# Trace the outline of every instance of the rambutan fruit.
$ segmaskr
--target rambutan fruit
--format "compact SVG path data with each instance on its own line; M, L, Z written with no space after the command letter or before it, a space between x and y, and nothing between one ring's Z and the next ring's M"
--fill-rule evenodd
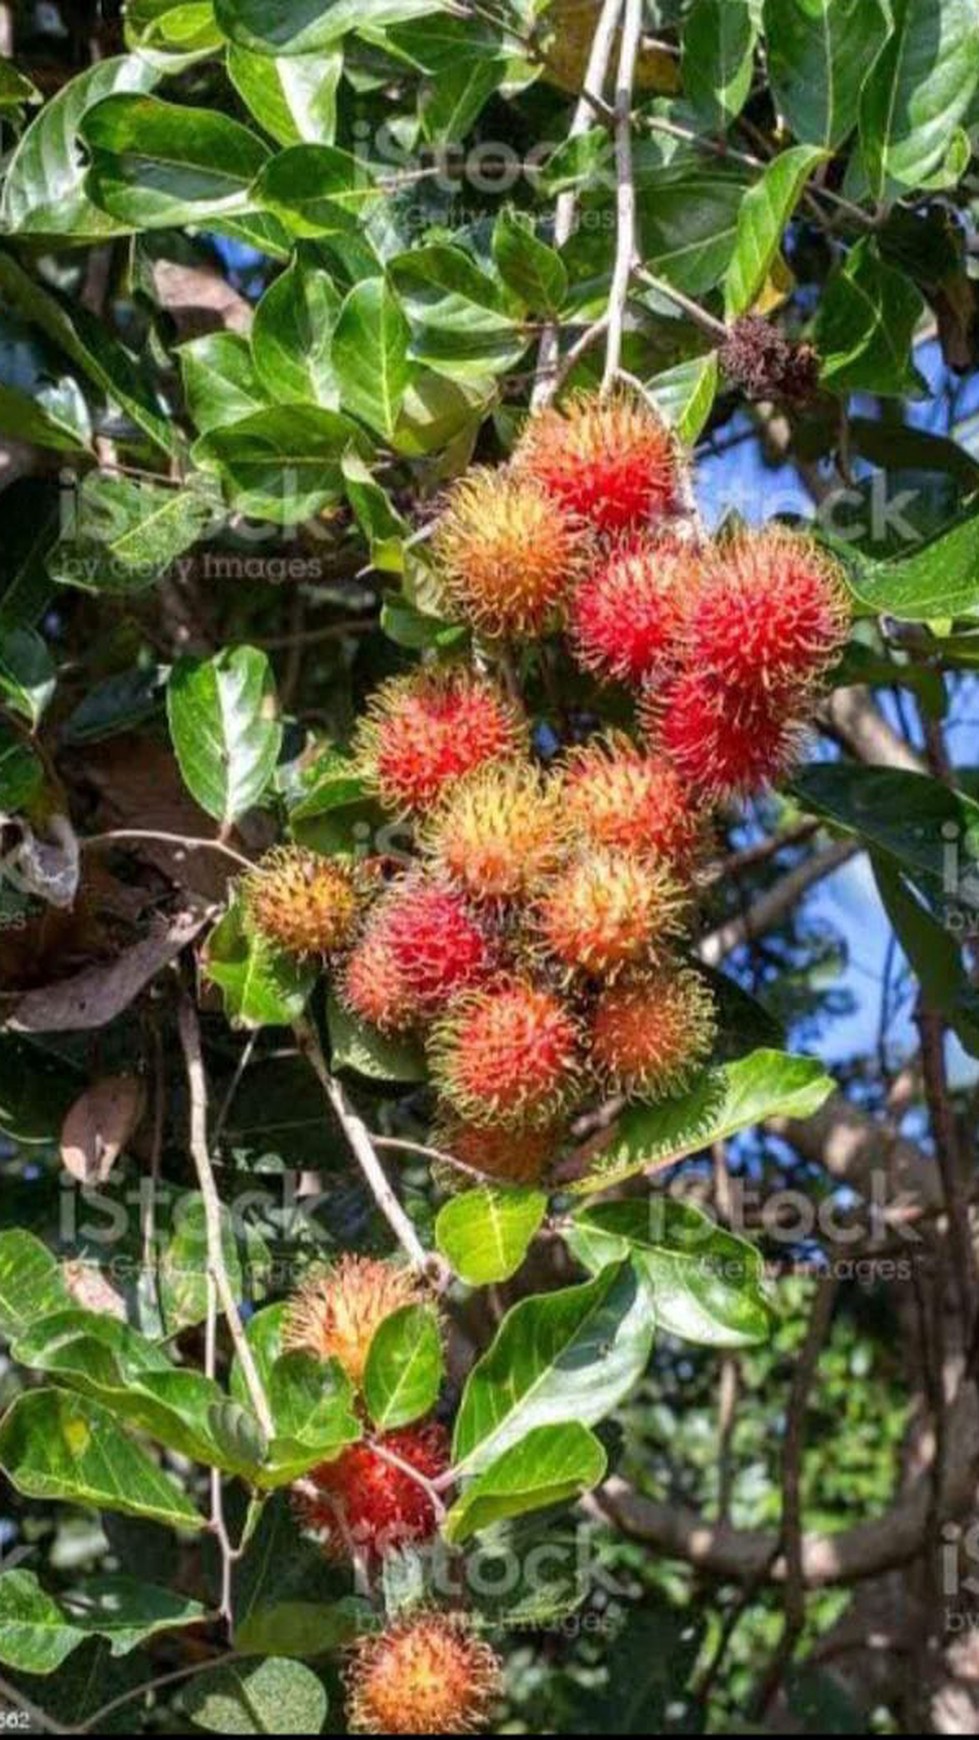
M697 547L670 540L657 541L647 536L622 540L598 558L575 592L569 610L570 639L575 658L582 668L605 680L615 680L635 686L649 678L676 657L689 605L691 589L698 584L701 558Z
M805 696L840 654L847 634L850 612L839 566L808 537L776 526L759 531L746 531L716 544L705 567L704 582L692 601L686 632L689 663L747 699L759 694L777 698Z
M652 1099L681 1093L710 1054L716 1031L716 1015L713 996L703 978L691 969L671 965L609 987L600 994L593 1013L590 1034L590 1057L605 1089Z
M681 463L673 437L665 423L643 399L621 395L602 400L590 393L572 397L562 409L550 408L529 417L515 451L512 465L517 474L537 481L562 506L604 534L652 524L676 510L681 496Z
M355 1387L361 1387L371 1342L382 1321L403 1306L427 1302L430 1294L422 1282L408 1269L384 1260L344 1254L332 1268L315 1270L304 1281L286 1307L282 1339L284 1349L305 1351L325 1361L336 1359Z
M352 867L337 858L323 856L296 846L280 846L269 852L243 880L243 898L248 921L261 936L283 951L297 957L326 956L345 946L350 940L357 920L359 903Z
M680 773L710 803L745 795L783 778L797 758L803 729L797 712L761 691L750 698L741 697L701 669L689 669L659 693L650 693L640 705L640 721Z
M350 1013L382 1033L391 1034L407 1031L417 1020L417 1003L383 925L372 914L342 967L337 986L341 1002Z
M523 978L508 978L460 997L433 1031L429 1052L433 1078L441 1094L463 1121L479 1126L544 1127L553 1124L573 1098L579 1081L579 1025L568 1005L556 994Z
M462 1616L417 1610L399 1619L381 1633L365 1635L355 1644L346 1676L349 1726L352 1732L384 1735L469 1734L485 1727L503 1680L500 1659L486 1642L476 1636Z
M475 917L458 889L439 879L409 875L390 888L372 918L387 945L397 973L419 1018L433 1017L452 996L485 978L495 965L496 951L485 926Z
M531 477L517 477L502 469L474 468L453 485L434 535L433 550L448 600L459 616L486 638L538 637L559 627L565 599L588 558L588 541L583 528Z
M504 900L520 897L559 862L562 846L561 796L556 782L548 782L530 763L500 763L483 768L453 789L432 819L424 843L438 865L477 900Z
M433 1136L434 1146L481 1176L507 1184L535 1184L560 1151L565 1135L564 1126L557 1125L517 1130L495 1126L480 1126L458 1120L450 1115L436 1126ZM456 1172L451 1182L459 1184L462 1176Z
M373 1443L362 1441L347 1447L335 1460L316 1466L293 1493L296 1510L303 1527L320 1535L327 1556L340 1560L361 1558L374 1565L390 1553L435 1535L438 1512L426 1484L446 1472L450 1463L448 1434L438 1422L428 1422L377 1435Z
M566 819L572 836L587 845L602 846L684 867L695 855L705 833L704 811L692 795L688 783L665 758L640 749L622 733L609 733L570 752L561 777Z
M687 893L665 865L599 847L574 856L549 883L536 908L536 925L544 947L568 968L596 976L610 976L643 959L653 959L681 933L687 902Z
M419 670L385 682L372 697L355 739L358 763L386 809L425 813L454 782L487 763L518 755L526 746L526 731L510 703L492 682L459 666Z

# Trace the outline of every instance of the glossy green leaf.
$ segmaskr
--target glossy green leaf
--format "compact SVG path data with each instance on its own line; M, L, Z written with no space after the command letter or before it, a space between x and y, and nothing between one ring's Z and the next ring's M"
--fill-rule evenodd
M410 1082L426 1080L427 1072L423 1053L414 1039L395 1036L385 1036L352 1015L331 992L327 1008L328 1024L334 1069L348 1069L373 1080Z
M944 1016L958 1036L964 1048L973 1056L979 1056L979 993L970 982L963 963L960 943L949 929L944 928L918 898L895 863L881 854L871 854L874 874L880 896L890 922L919 984L928 1007ZM949 890L951 906L958 889Z
M777 1115L805 1118L816 1112L834 1088L832 1080L816 1060L763 1048L724 1065L707 1069L686 1094L651 1105L634 1104L627 1107L616 1125L615 1134L587 1176L570 1187L577 1193L588 1194L605 1189L651 1167L661 1168Z
M792 779L792 790L808 811L832 821L894 857L916 877L924 876L936 890L940 887L949 897L964 894L957 881L968 871L968 842L979 837L979 803L924 773L843 763L807 766ZM967 903L978 904L973 895Z
M25 809L40 795L45 783L44 767L34 750L10 727L0 721L0 809L9 815Z
M915 188L941 164L958 125L967 110L979 80L979 34L973 0L890 0L893 27L862 87L859 115L861 149L872 194L879 200L895 188Z
M125 594L142 591L156 584L207 531L217 531L225 518L223 505L210 479L199 475L182 488L143 479L96 471L84 477L64 511L61 534L48 559L48 572L57 583L100 594Z
M314 238L357 231L359 221L379 200L366 167L352 155L331 145L303 144L276 153L258 179L253 190L256 203L272 214L296 237Z
M509 313L502 288L459 248L441 243L417 247L389 261L389 277L398 293L411 328L411 357L462 382L500 373L518 361L528 342Z
M372 1339L365 1370L364 1395L367 1408L376 1427L383 1431L397 1429L429 1413L437 1401L443 1374L441 1340L437 1316L430 1306L408 1305L393 1313L380 1324Z
M756 31L749 0L693 0L684 26L682 70L684 89L705 128L711 132L723 130L741 111L750 92Z
M443 1526L446 1538L455 1545L503 1520L576 1499L603 1479L606 1468L606 1454L600 1442L588 1428L577 1421L535 1427L485 1468L466 1488L449 1513Z
M437 1217L435 1237L438 1248L461 1279L470 1285L481 1286L508 1280L520 1268L546 1213L547 1197L543 1191L530 1188L493 1188L488 1186L464 1190L444 1204Z
M230 40L260 53L271 55L289 55L313 53L330 48L349 31L370 25L376 26L427 15L441 10L437 0L315 0L278 0L274 8L265 0L215 0L215 13L221 27Z
M239 94L258 124L283 147L301 143L333 144L336 127L337 90L343 70L342 50L274 58L232 43L227 54L228 73Z
M725 311L729 320L749 312L764 287L782 242L784 233L808 179L815 167L825 160L826 152L821 148L802 145L783 152L769 164L756 184L745 194L738 217L735 247L725 280Z
M493 257L502 279L532 312L548 316L557 316L569 291L567 273L559 252L536 237L532 221L523 213L507 208L498 217L494 226L492 240Z
M19 1395L0 1423L0 1464L16 1489L29 1497L78 1503L118 1511L183 1529L202 1529L206 1523L177 1484L120 1428L110 1412L89 1399L57 1389L38 1389Z
M165 1331L170 1336L184 1328L203 1322L207 1314L209 1301L207 1229L203 1201L199 1194L189 1192L181 1200L159 1262L159 1290ZM226 1209L221 1210L221 1241L224 1264L234 1296L239 1301L245 1296L245 1277L234 1223Z
M692 445L702 432L712 412L719 382L719 366L716 352L710 352L679 364L648 381L647 389L666 419L676 431L681 440Z
M307 1666L296 1660L271 1657L258 1662L240 1661L217 1666L194 1676L180 1693L183 1709L197 1727L220 1734L317 1735L322 1731L328 1708L327 1692L318 1676Z
M637 211L641 256L650 270L693 297L706 295L722 283L734 249L741 203L748 183L745 170L717 163L682 162L660 171L647 186L637 190Z
M894 396L919 396L925 386L913 363L912 341L925 306L920 293L905 274L886 264L868 239L854 246L829 280L814 325L814 339L821 356L823 381L835 392L865 391Z
M124 1656L158 1632L196 1623L206 1616L202 1605L186 1596L123 1576L103 1576L77 1586L62 1606L42 1588L35 1574L25 1569L16 1569L0 1574L0 1661L26 1674L49 1674L56 1670L71 1652L94 1635L108 1638L112 1656Z
M317 962L300 962L278 950L247 924L240 900L233 903L208 938L204 967L207 978L222 988L226 1016L236 1026L253 1029L268 1025L290 1025L302 1012L318 976Z
M880 0L765 0L763 17L769 75L776 106L799 141L833 150L839 147L856 125L862 84L887 35L889 22Z
M527 1298L508 1311L492 1345L469 1374L456 1419L453 1447L453 1463L462 1473L480 1473L534 1428L574 1420L593 1426L622 1400L646 1368L652 1344L654 1323L650 1296L630 1263L614 1263L587 1284Z
M274 406L209 432L194 445L194 458L203 468L219 472L241 513L285 525L293 525L313 517L342 494L340 457L349 442L358 438L355 426L340 413L306 404L295 407Z
M225 648L210 660L181 659L173 668L166 698L171 736L184 781L201 808L223 824L230 824L258 802L271 780L281 747L282 731L272 670L265 653L243 646Z
M21 1228L0 1231L0 1332L9 1341L28 1328L36 1319L68 1307L70 1299L60 1265L50 1250L31 1233ZM7 1128L7 1109L0 1103L0 1124Z
M159 56L178 57L178 65L173 70L181 70L185 60L218 47L222 41L215 22L212 0L127 0L126 13L127 40L149 51L156 51Z
M151 96L110 96L85 113L79 133L92 159L85 187L90 200L120 223L143 230L192 224L248 210L248 190L268 158L267 147L250 130L217 111L176 105Z
M863 562L850 573L850 584L859 601L875 613L886 613L902 620L926 621L972 614L979 610L979 514L969 513L948 529L900 559L883 562Z
M190 415L199 433L205 434L214 428L237 422L265 408L269 398L257 374L248 339L237 333L223 331L206 334L181 346L179 354L185 396Z
M38 724L54 693L56 682L56 672L49 652L42 638L33 629L19 628L0 636L0 693L5 695L9 706L28 720L32 727Z
M343 409L359 417L384 437L393 434L411 371L408 359L410 328L398 299L382 277L362 281L349 292L339 312L332 335L331 358L339 386Z
M328 273L305 259L301 249L288 268L275 279L263 296L256 311L251 337L255 368L268 397L278 403L308 403L339 409L340 395L338 381L331 362L331 337L342 300Z
M725 1230L696 1207L658 1192L644 1200L592 1204L578 1211L566 1237L571 1249L592 1273L628 1255L638 1264L651 1290L657 1327L688 1341L716 1347L744 1347L767 1339L772 1329L772 1313L764 1290L762 1257L751 1244Z

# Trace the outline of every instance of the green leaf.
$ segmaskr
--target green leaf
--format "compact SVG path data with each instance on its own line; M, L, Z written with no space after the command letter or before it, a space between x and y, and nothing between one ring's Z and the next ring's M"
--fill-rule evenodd
M54 591L54 584L47 571L47 557L57 535L59 512L55 509L39 513L37 525L5 527L5 542L11 541L13 547L6 550L7 568L0 593L0 634L22 627L35 627L43 618Z
M43 1243L26 1230L16 1228L0 1232L0 1332L9 1341L28 1328L32 1322L69 1306L71 1302L59 1263ZM0 1104L0 1121L7 1128L6 1108Z
M221 39L215 23L211 0L128 0L126 8L126 39L159 55L179 57L180 62L220 46ZM180 64L173 70L182 70Z
M712 292L722 282L734 249L740 210L747 183L745 170L720 164L701 167L698 163L682 162L658 172L636 195L641 256L650 270L694 298ZM566 252L572 258L574 241Z
M268 402L268 397L257 374L248 339L237 333L223 331L207 334L181 345L179 355L185 396L190 415L199 433L205 434L212 429L239 421L264 408Z
M209 479L198 476L179 489L144 478L132 478L96 471L85 477L65 505L61 534L48 559L48 572L57 583L100 594L125 594L143 591L158 582L207 531L216 531L225 517L222 503Z
M337 89L343 72L343 50L275 58L251 51L237 44L230 45L227 56L228 76L258 124L283 147L301 143L333 144L336 126Z
M281 1492L269 1496L235 1572L233 1585L234 1647L245 1653L308 1656L314 1657L346 1641L371 1615L369 1604L347 1597L337 1602L338 1584L335 1569L326 1561L321 1546L299 1530L289 1495Z
M211 431L195 443L194 458L204 468L219 471L241 513L289 526L312 518L342 495L341 455L350 441L357 439L356 426L338 412L306 405L293 407L275 406Z
M429 1306L407 1305L394 1312L380 1324L372 1339L365 1370L364 1389L365 1402L375 1426L382 1431L393 1430L408 1424L431 1411L437 1400L443 1374L441 1341L437 1316Z
M710 132L723 131L740 113L750 92L756 32L749 0L693 0L683 31L682 75L685 92L704 127Z
M291 823L297 823L360 801L365 796L364 780L355 763L332 745L328 745L304 762L295 784L284 793Z
M199 1602L126 1576L104 1576L79 1585L68 1594L65 1609L43 1590L34 1573L19 1568L0 1575L0 1661L25 1673L48 1674L56 1670L74 1649L93 1635L108 1637L112 1656L124 1656L159 1631L183 1627L207 1616Z
M604 1150L590 1173L570 1187L575 1193L588 1194L607 1189L648 1168L660 1168L702 1150L772 1116L811 1117L835 1087L818 1061L765 1048L715 1068L706 1069L689 1093L651 1105L631 1104L622 1114L609 1147Z
M299 1599L279 1602L261 1609L240 1622L234 1632L234 1648L242 1655L313 1657L340 1650L369 1625L370 1612L356 1596L344 1596L337 1600L318 1602Z
M648 391L659 407L663 415L683 442L692 445L702 432L712 412L719 382L719 369L717 353L713 351L676 365L648 382Z
M784 232L812 170L827 157L823 148L801 145L781 153L767 166L757 183L746 192L739 212L735 247L725 281L725 309L728 320L747 313L753 306L764 286L781 244Z
M0 722L0 809L10 815L25 809L40 795L45 783L44 766L34 752L13 729Z
M276 153L256 181L253 191L256 204L273 214L296 237L314 238L356 232L363 215L379 203L378 191L372 186L366 166L347 152L329 145L303 144Z
M568 294L568 277L563 261L555 249L539 240L534 231L533 223L527 214L507 208L497 217L492 237L493 258L503 280L533 313L557 316Z
M215 0L215 13L220 26L229 40L266 55L292 55L318 52L331 47L348 31L425 16L441 10L438 0L318 0L278 0L273 9L267 0Z
M147 92L159 81L160 69L144 56L135 54L104 60L73 78L48 100L24 133L10 161L5 178L0 218L3 228L21 235L58 237L77 243L94 243L126 230L126 225L118 223L88 200L84 189L86 165L77 145L78 130L88 110L116 92Z
M576 1421L536 1427L487 1466L468 1486L449 1512L442 1530L453 1546L505 1519L577 1499L604 1477L607 1458L601 1443L587 1427Z
M907 621L927 621L972 614L979 608L979 513L972 512L901 559L874 563L862 562L848 578L856 597L875 614L882 612Z
M41 101L41 95L36 86L6 57L0 57L0 110L21 110L23 105Z
M798 140L832 150L839 148L856 124L862 84L888 33L888 20L880 0L764 0L764 23L769 74L775 105Z
M437 1246L459 1277L469 1285L480 1286L508 1280L520 1268L546 1214L547 1198L545 1192L529 1188L493 1188L488 1186L465 1191L447 1201L439 1211L435 1232Z
M924 309L922 296L906 275L882 261L871 240L866 239L855 245L830 278L814 324L814 339L823 361L822 381L834 392L866 391L888 396L920 396L926 386L913 364L912 342Z
M43 639L33 629L21 628L0 636L0 689L6 696L9 705L36 728L57 686L55 668Z
M500 286L458 247L439 243L411 249L389 261L388 271L411 326L411 357L438 372L464 382L504 372L522 356L528 342L509 312Z
M79 133L92 158L85 186L90 200L121 223L142 230L194 224L249 209L248 190L269 156L266 145L245 127L214 110L174 105L151 96L110 96L86 113Z
M340 297L328 273L306 261L300 249L290 266L270 285L257 307L251 337L255 367L267 395L276 402L318 404L336 410L339 406L339 388L330 357L332 332L340 306Z
M402 574L405 567L405 544L410 528L395 507L387 490L376 479L358 454L349 452L343 456L342 466L346 493L361 530L369 542L372 566L383 572ZM384 620L387 600L382 608L382 626L387 627Z
M210 660L180 659L172 671L167 694L168 715L171 735L183 779L195 799L210 816L228 826L256 804L270 783L283 740L273 674L267 656L258 649L242 646L223 649Z
M591 1426L613 1410L644 1372L652 1346L654 1323L650 1296L630 1263L615 1263L587 1284L525 1299L508 1311L490 1348L471 1371L465 1387L455 1425L452 1460L461 1473L479 1473L535 1427L576 1420Z
M181 1199L172 1230L159 1262L159 1285L166 1333L171 1336L182 1329L204 1321L208 1310L207 1243L206 1218L202 1198L197 1194L188 1194ZM224 1263L234 1296L238 1301L245 1295L244 1277L234 1222L226 1209L221 1210L221 1238ZM256 1236L249 1234L253 1246Z
M566 1237L570 1248L592 1273L628 1255L637 1263L651 1290L657 1327L690 1342L719 1347L745 1347L767 1339L772 1329L772 1315L764 1289L762 1257L752 1245L721 1228L701 1210L660 1192L644 1200L598 1203L578 1211Z
M111 1413L91 1400L57 1389L38 1389L19 1395L0 1423L0 1464L17 1490L30 1497L90 1505L153 1520L175 1528L202 1529L206 1523L183 1492L117 1424Z
M810 813L823 816L899 860L915 878L924 877L936 891L961 898L967 890L959 886L959 878L966 878L969 843L979 837L979 803L926 774L896 769L857 766L844 762L804 767L791 782L794 794ZM979 904L970 894L968 904Z
M979 80L979 33L973 0L889 0L894 24L862 87L859 115L860 141L871 192L878 201L897 188L916 188L942 163L960 121L966 113Z
M361 1436L361 1425L353 1409L353 1388L336 1361L324 1362L305 1352L282 1353L271 1366L267 1380L268 1397L276 1430L256 1479L259 1486L266 1489L288 1484L315 1466L331 1460Z
M887 915L930 1009L944 1016L952 1026L965 1049L973 1056L979 1056L979 993L970 982L964 967L959 943L932 915L909 886L897 865L880 854L872 854L872 864L879 893Z
M381 277L362 281L349 292L339 312L332 337L331 358L340 389L342 406L385 437L393 433L411 372L408 357L410 329L398 299Z
M256 1663L247 1661L228 1663L195 1675L182 1690L179 1698L186 1714L198 1727L221 1734L317 1735L322 1732L328 1709L327 1693L319 1677L300 1661L271 1657Z
M242 903L236 899L208 937L204 966L206 977L223 989L225 1014L234 1025L253 1029L268 1025L292 1025L304 1008L320 971L315 961L298 961L279 950L246 923Z
M351 1014L331 991L327 1006L327 1018L334 1070L349 1069L370 1079L384 1081L417 1082L427 1079L425 1060L420 1047L412 1038L384 1036Z

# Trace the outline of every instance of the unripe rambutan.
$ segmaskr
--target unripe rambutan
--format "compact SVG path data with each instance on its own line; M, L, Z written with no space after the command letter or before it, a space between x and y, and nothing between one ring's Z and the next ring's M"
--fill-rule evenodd
M485 637L537 637L553 630L560 622L563 604L587 557L587 539L580 525L532 478L515 476L502 469L474 468L453 486L434 535L433 548L448 599L460 616Z
M501 1663L489 1645L475 1636L461 1616L417 1611L402 1618L380 1634L364 1636L355 1644L347 1674L348 1718L351 1732L386 1735L469 1734L486 1726L494 1700L501 1688Z
M705 568L704 583L692 603L686 633L689 663L747 699L757 694L800 698L818 682L838 656L846 638L850 612L839 567L807 537L776 526L757 532L746 531L715 545Z
M682 775L710 802L746 795L782 778L797 759L802 731L799 715L760 692L750 699L742 698L699 669L691 669L672 682L661 694L650 694L640 706L640 720Z
M434 1146L482 1176L509 1184L532 1184L538 1181L547 1167L560 1151L565 1135L563 1125L515 1130L493 1126L485 1127L463 1122L450 1116L436 1127L433 1137ZM456 1173L451 1182L460 1184L460 1174Z
M495 965L496 951L486 929L472 914L461 892L440 880L409 875L389 890L372 919L385 939L397 971L420 1019L435 1015L452 996L484 979Z
M248 920L257 932L278 948L296 957L325 956L345 946L352 936L358 913L358 899L352 870L345 862L294 846L282 846L271 850L243 880L243 896Z
M572 397L561 411L552 407L529 418L514 454L514 471L540 483L561 505L605 534L654 523L677 508L681 491L681 464L673 437L664 422L643 399L621 395L603 401L588 393Z
M428 1290L410 1270L386 1261L344 1253L334 1267L309 1274L287 1306L282 1336L283 1349L305 1351L323 1360L336 1359L356 1388L361 1386L371 1342L377 1329L389 1315L407 1305L428 1302Z
M689 603L691 587L697 584L701 558L696 547L644 537L627 539L600 556L576 590L570 609L570 637L575 657L582 667L603 679L638 685L676 657Z
M417 1016L416 1001L383 926L376 923L372 915L343 965L338 982L338 991L343 1005L356 1017L386 1034L404 1032L414 1024Z
M654 959L681 932L687 901L686 893L666 866L600 847L575 856L550 883L537 905L536 924L544 946L568 968L595 976L609 976L645 958Z
M483 768L454 789L432 819L424 843L439 865L476 899L503 900L522 896L559 861L562 842L561 796L556 782L548 782L529 763L502 763Z
M713 995L700 975L688 968L669 966L603 990L594 1009L590 1037L591 1060L606 1089L657 1099L682 1092L710 1054L716 1031L716 1016Z
M349 1446L334 1460L315 1467L294 1492L295 1508L303 1526L320 1535L327 1556L341 1560L357 1556L373 1563L411 1543L430 1538L437 1529L436 1507L424 1484L397 1463L407 1464L428 1482L445 1473L450 1463L448 1434L439 1423L429 1422L378 1435L373 1444L361 1442Z
M567 822L572 835L587 844L608 847L686 867L704 838L704 809L694 801L688 784L665 758L640 749L622 733L610 733L570 752L563 772L562 787Z
M510 704L493 683L459 666L437 669L424 669L386 681L371 699L367 714L358 728L356 745L359 762L386 809L425 813L454 782L489 762L517 755L526 747L526 732Z
M433 1078L443 1097L464 1121L480 1126L543 1127L553 1123L574 1096L578 1083L578 1024L570 1009L557 995L526 980L515 977L462 996L433 1031L430 1053Z

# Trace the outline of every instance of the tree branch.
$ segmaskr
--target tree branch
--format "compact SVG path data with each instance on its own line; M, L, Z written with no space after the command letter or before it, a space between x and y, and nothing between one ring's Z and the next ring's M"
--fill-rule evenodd
M642 0L625 0L616 86L614 134L616 173L616 254L608 306L608 329L602 391L606 394L613 386L620 368L623 330L629 290L636 252L635 193L633 174L631 119L636 63L639 48L642 18Z

